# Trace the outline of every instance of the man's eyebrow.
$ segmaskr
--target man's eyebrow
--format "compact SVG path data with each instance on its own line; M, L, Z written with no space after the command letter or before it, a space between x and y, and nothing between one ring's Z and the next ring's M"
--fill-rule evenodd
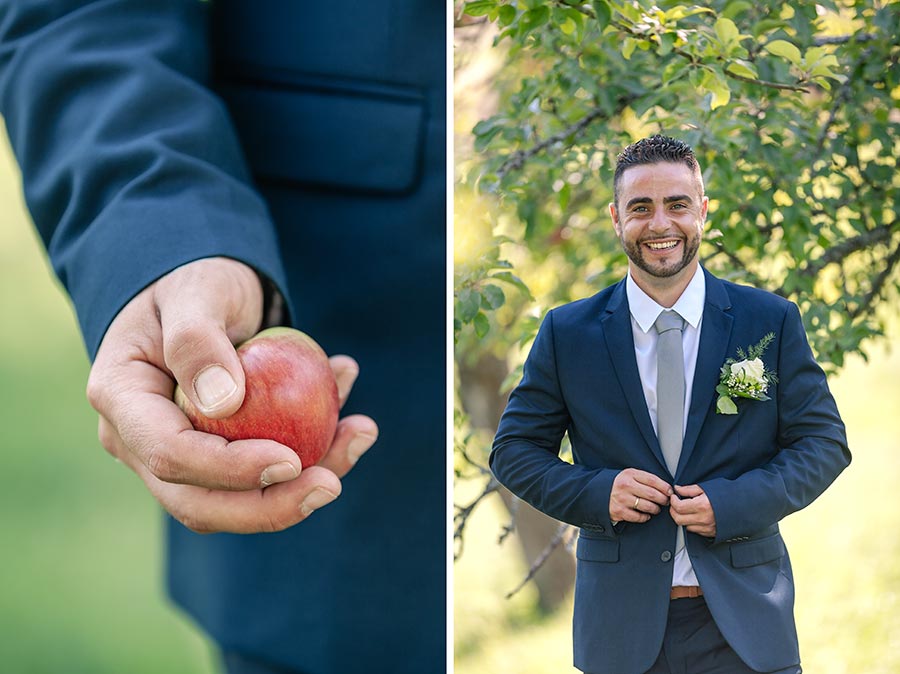
M684 194L682 195L676 195L664 197L663 202L667 204L678 202L692 203L692 198L688 195ZM652 204L652 198L645 196L640 197L636 197L630 200L626 204L626 209L630 208L635 205L640 204Z

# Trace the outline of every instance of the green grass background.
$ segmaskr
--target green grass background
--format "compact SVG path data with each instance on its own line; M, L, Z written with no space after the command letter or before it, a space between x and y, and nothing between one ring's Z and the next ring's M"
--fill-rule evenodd
M85 400L84 389L89 366L72 310L54 277L22 203L20 176L11 156L0 119L0 543L0 671L12 674L213 673L213 654L206 640L166 600L163 588L162 517L156 504L133 474L106 454L96 438L96 415Z
M797 588L796 612L804 671L810 674L897 674L900 668L900 400L900 322L895 314L890 320L890 339L869 349L870 363L853 356L840 374L829 381L847 427L853 462L825 494L808 508L787 518L781 525L792 560ZM545 618L534 613L533 585L509 601L503 598L527 574L511 537L499 547L496 539L508 517L497 499L490 499L469 522L464 554L455 565L455 646L457 674L508 672L519 674L572 673L571 602L556 613ZM456 501L466 503L477 493L472 484L456 484Z

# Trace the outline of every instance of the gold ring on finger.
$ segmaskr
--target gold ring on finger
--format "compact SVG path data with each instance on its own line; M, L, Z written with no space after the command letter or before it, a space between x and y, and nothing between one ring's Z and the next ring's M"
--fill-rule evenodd
M633 509L637 510L640 501L640 497L636 497L635 502L633 506Z

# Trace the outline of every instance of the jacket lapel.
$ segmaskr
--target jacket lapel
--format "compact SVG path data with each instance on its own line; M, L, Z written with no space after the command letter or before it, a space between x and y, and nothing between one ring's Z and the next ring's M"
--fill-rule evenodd
M691 397L691 404L676 477L676 482L690 457L705 419L710 409L722 366L727 357L727 351L732 328L733 318L728 311L731 307L731 302L723 283L704 269L706 284L706 295L697 360Z
M625 397L642 436L663 467L666 465L649 414L641 383L635 355L633 335L624 279L616 287L601 319L605 339L615 372Z

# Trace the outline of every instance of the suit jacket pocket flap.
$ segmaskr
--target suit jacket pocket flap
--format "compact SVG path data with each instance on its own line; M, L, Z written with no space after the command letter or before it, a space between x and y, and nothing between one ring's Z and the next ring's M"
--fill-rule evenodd
M617 562L619 558L619 541L614 539L608 539L588 538L580 535L577 546L576 553L577 559L585 561L606 562Z
M777 533L760 539L745 541L731 544L731 560L732 566L737 568L748 567L766 563L781 558L785 553L785 547L781 534Z
M418 180L424 117L423 101L415 96L377 96L362 92L312 90L242 85L225 85L221 90L236 124L252 171L259 178L281 179L303 184L389 194L405 192L413 188Z

